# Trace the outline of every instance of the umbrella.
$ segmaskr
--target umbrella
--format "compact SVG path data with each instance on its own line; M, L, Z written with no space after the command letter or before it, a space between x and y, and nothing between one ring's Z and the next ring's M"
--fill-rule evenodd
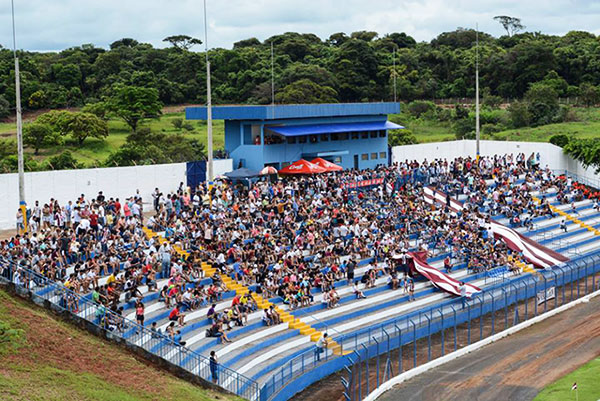
M259 173L255 171L245 168L240 168L224 174L227 178L234 180L239 179L246 179L256 177L260 174Z
M342 171L344 167L335 164L324 159L320 158L316 158L312 160L311 159L311 163L316 164L324 168L328 171Z
M274 167L270 166L266 166L260 171L260 175L266 175L277 174L277 171Z
M326 169L318 165L309 162L303 159L301 159L284 168L279 171L279 174L307 174L322 173L327 171Z

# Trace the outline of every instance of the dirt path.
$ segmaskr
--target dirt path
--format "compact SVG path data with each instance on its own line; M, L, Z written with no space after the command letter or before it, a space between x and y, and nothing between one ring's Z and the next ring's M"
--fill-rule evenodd
M383 401L473 400L485 401L500 400L531 400L544 387L564 375L600 355L600 296L590 302L578 306L495 343L419 376L386 392L379 400Z

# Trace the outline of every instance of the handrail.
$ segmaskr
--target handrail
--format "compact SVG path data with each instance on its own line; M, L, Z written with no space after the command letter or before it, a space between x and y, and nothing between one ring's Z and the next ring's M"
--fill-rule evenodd
M61 283L52 280L24 266L18 265L13 261L0 256L0 278L10 282L23 289L31 292L36 296L44 299L63 310L88 321L111 335L119 337L131 344L141 347L178 366L209 381L212 376L209 359L186 347L177 344L167 335L153 331L92 301L84 296L67 288ZM218 385L227 390L249 400L257 400L259 390L257 382L225 366L218 365ZM135 331L133 335L125 338L126 327L129 333ZM34 291L38 289L43 289L50 287L50 291Z

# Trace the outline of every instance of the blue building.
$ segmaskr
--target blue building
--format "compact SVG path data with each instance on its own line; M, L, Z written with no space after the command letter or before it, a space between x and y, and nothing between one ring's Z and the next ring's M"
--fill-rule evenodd
M308 160L319 157L340 165L347 169L354 168L360 169L373 168L381 164L389 164L387 130L404 128L387 120L387 114L400 113L400 103L356 103L354 104L316 104L294 105L240 106L213 106L212 111L213 119L223 119L225 128L225 149L233 160L233 168L245 167L255 170L260 170L265 166L271 166L280 169L302 158ZM207 120L207 107L187 107L186 112L186 120Z

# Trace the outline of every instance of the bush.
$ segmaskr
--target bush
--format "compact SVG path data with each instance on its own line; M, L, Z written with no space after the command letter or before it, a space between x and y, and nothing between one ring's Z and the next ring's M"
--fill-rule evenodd
M485 95L483 99L483 104L491 108L491 109L495 109L499 107L502 103L503 102L503 98L499 96L493 95Z
M517 128L524 127L529 125L531 120L531 116L528 109L527 104L523 102L514 102L508 107L508 111L510 115L511 124L513 128Z
M71 152L67 150L58 155L51 157L46 163L49 170L55 170L78 169L84 166L76 160L73 156Z
M481 132L484 134L489 135L502 131L504 127L503 128L500 124L496 124L488 123L487 124L483 124L481 127Z
M550 136L549 142L557 146L563 147L569 143L569 138L567 135L563 134L558 134L551 137Z
M475 122L473 118L462 118L454 122L453 126L455 133L456 138L460 140L463 139L475 139Z
M182 124L182 128L186 130L187 131L193 131L194 129L194 127L191 122L190 123L189 121Z
M413 144L417 143L416 137L411 130L407 129L397 129L388 131L388 144L391 146L397 146L404 145Z
M181 118L175 118L171 120L172 125L177 129L181 129L183 124L183 119Z
M6 118L10 114L10 110L9 103L1 94L0 96L0 119L2 119Z
M407 105L407 109L410 114L415 117L420 117L428 112L435 112L437 106L433 102L427 101L413 101Z

